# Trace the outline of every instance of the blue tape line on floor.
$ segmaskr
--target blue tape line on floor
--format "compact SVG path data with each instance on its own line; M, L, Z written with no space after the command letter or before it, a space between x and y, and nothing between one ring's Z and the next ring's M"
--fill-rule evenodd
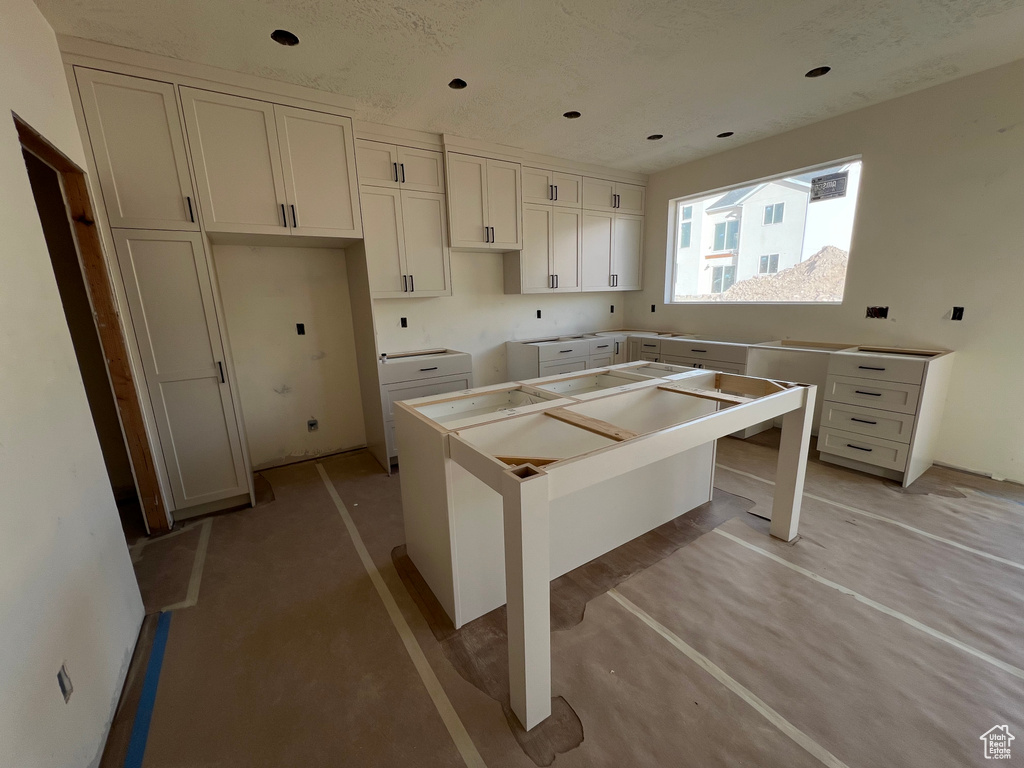
M148 738L150 724L158 687L171 619L171 612L165 612L160 615L148 663L142 691L135 717L125 761L124 768L141 768Z

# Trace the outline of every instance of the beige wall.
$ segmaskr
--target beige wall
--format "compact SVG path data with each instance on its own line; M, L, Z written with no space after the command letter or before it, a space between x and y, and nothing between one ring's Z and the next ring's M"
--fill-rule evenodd
M365 445L365 438L344 250L312 248L215 245L213 251L242 404L249 448L254 468L259 469ZM318 419L318 430L310 433L307 428L308 419ZM305 324L305 335L297 335L296 323Z
M1024 482L1024 259L1024 236L1024 60L655 174L648 185L644 292L630 295L629 323L704 334L763 339L767 337L948 348L958 352L938 453L941 462ZM840 306L663 306L669 199L846 157L862 153L864 165L844 303ZM867 305L889 305L889 320L867 320L864 312ZM964 322L947 320L952 305L966 306Z
M0 230L5 234L0 251L0 630L0 763L13 766L84 766L96 763L138 632L143 610L61 305L11 114L14 110L83 168L84 156L54 35L31 0L4 0L0 38ZM65 704L55 678L61 663L66 661L75 689L69 703Z
M625 294L504 295L503 258L500 254L451 252L453 297L375 300L374 307L379 351L388 353L437 347L446 347L473 354L474 382L477 386L504 382L506 377L505 341L620 327L624 317ZM400 317L408 318L408 328L400 328ZM538 308L543 313L540 320L535 316ZM609 311L612 304L616 306L614 315Z

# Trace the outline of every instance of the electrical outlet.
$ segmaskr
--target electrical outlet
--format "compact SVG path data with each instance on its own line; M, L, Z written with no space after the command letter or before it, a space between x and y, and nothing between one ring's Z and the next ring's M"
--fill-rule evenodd
M73 686L71 682L69 674L66 668L66 664L63 663L57 674L57 678L59 686L65 702L67 703L73 692Z
M652 304L651 307L651 311L653 314L656 310L656 305Z
M887 319L889 307L887 306L867 306L866 318L879 319Z
M401 319L400 317L400 325L403 329L408 327L407 319L406 317L402 317Z
M304 323L297 323L296 326L297 334L300 335L305 335L305 330Z
M615 309L615 306L614 305L610 305L610 312L613 313L614 313Z
M314 432L318 430L318 419L311 419L307 421L307 428L309 432Z
M951 320L956 321L962 321L964 316L964 307L954 306L952 310L951 316Z
M537 311L536 309L536 315L537 319L541 319L542 315L542 312L539 308Z

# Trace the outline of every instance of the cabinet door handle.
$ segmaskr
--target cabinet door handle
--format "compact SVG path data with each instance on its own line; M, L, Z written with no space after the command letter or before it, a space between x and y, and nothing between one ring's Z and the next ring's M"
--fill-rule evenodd
M620 342L616 341L615 344L615 350L614 354L617 355L619 354L619 346Z
M549 185L549 200L554 200L554 185Z
M558 189L557 185L553 185L554 193L554 198L553 198L556 202L558 199Z
M400 180L399 175L398 164L396 161L393 165L394 176L394 180L397 184Z
M410 274L409 275L409 280L410 292L414 292L415 291L414 284L414 275Z
M856 422L862 423L870 425L877 425L877 421L873 421L861 419L855 417L851 417L850 420Z
M217 364L219 372L220 380L222 384L226 383L222 361L218 361Z
M189 218L190 222L195 223L195 221L192 204L190 195L185 197L187 204Z
M403 286L402 291L404 292L408 292L408 282L407 275L403 274L402 277L402 282Z
M405 183L406 181L405 173L404 168L404 163L400 163L399 166L401 170L401 183Z
M437 370L439 368L436 366L432 367L422 368L419 369L420 372L425 372Z
M491 230L491 243L495 243L496 241L495 229L492 225Z
M881 397L883 393L877 393L858 390L854 390L856 394L872 396Z
M870 448L866 448L848 443L846 447L866 452L871 452L874 450Z
M865 366L858 366L859 369L877 371L883 371L887 369L883 367L879 367Z
M619 283L619 277L616 273L614 276L614 287L618 287Z
M283 226L287 228L288 224L286 211L284 202L280 204L282 214Z
M490 227L486 226L485 227L485 242L488 243L490 242Z
M294 228L298 228L297 218L296 207L293 203L291 206L292 219Z
M554 274L554 285L555 289L558 289L559 285L559 281L557 273L555 276Z

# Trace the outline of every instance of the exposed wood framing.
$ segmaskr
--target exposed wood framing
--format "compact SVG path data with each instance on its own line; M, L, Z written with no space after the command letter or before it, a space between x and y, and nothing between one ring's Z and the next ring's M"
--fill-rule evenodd
M543 412L548 416L613 440L619 442L636 438L638 434L629 430L619 427L602 420L591 417L561 408L556 408Z
M658 389L669 392L691 396L714 401L730 406L743 404L753 401L754 398L737 395L733 395L710 390L686 388L680 385L675 386L659 386Z
M538 467L547 465L560 460L556 458L540 457L512 456L496 455L495 459L511 466L518 466L531 464Z

